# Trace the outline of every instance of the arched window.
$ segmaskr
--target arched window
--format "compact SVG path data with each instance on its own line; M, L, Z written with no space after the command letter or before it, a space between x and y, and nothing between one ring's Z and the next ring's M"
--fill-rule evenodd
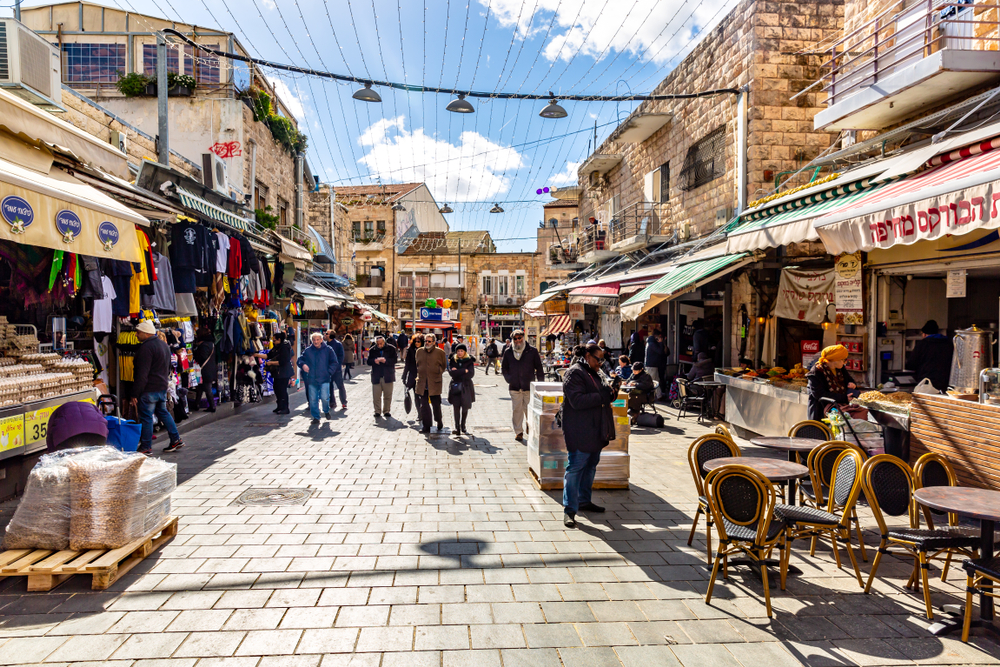
M540 294L545 292L547 290L549 283L546 281L544 281L540 283Z

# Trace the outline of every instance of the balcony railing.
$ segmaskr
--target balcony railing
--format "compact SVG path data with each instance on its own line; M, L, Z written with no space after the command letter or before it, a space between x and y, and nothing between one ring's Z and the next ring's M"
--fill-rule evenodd
M575 264L578 262L579 252L577 246L573 244L562 243L564 245L552 244L549 247L548 265L553 266L557 266L563 264Z
M579 247L581 257L585 256L596 251L610 251L610 245L611 241L606 227L602 225L600 226L586 226L582 232Z
M353 234L351 239L353 243L364 245L373 244L382 244L385 239L385 233L366 233L364 234Z
M942 50L965 51L990 51L1000 49L1000 21L996 20L1000 4L942 2L924 0L907 8L907 0L900 0L874 18L843 37L829 48L829 60L822 65L830 70L820 80L827 95L827 106L832 106L921 60Z
M524 295L516 295L512 294L508 295L502 295L492 294L490 295L482 295L484 300L488 305L496 307L509 306L518 306L522 305L527 301L527 297Z
M666 234L667 224L669 220L669 204L663 203L640 201L625 208L615 215L610 224L611 238L611 243L617 243L638 236L654 236Z
M307 233L297 227L290 225L279 225L276 230L278 234L308 249L311 248L312 240Z
M411 300L414 296L414 288L410 287L399 287L397 293L398 298L403 301ZM426 287L417 287L415 297L417 301L425 300L430 297L430 288Z

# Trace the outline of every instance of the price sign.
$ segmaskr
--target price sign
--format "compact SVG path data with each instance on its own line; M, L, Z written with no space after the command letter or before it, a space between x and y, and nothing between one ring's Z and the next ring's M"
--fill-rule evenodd
M44 441L46 437L48 422L52 414L58 406L51 406L24 413L24 431L26 444L30 445L40 441Z
M24 422L23 415L19 414L17 415L0 418L0 451L8 451L24 446Z

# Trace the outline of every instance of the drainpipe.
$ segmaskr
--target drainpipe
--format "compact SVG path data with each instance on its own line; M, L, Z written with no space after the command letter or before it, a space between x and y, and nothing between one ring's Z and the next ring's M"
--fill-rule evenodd
M747 187L747 106L749 91L749 85L745 85L740 90L737 102L737 121L736 154L737 158L736 179L737 203L735 215L742 213L746 207Z
M256 202L255 198L256 188L256 181L255 177L256 173L256 163L257 143L251 138L248 143L250 144L250 184L249 186L251 209L256 209Z
M159 163L169 167L170 161L167 93L168 89L167 72L167 47L165 39L161 33L157 33L156 45L157 49L157 97L158 127L157 146Z
M303 222L304 195L302 182L303 178L304 158L304 153L299 152L296 157L295 172L296 186L295 184L296 202L296 213L295 217L296 225L300 230L304 230Z

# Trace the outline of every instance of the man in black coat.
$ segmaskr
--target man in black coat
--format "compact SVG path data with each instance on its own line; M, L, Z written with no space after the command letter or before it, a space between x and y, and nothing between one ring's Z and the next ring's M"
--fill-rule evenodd
M131 403L136 406L141 426L141 433L138 451L147 455L152 453L153 416L154 412L169 434L170 443L163 452L174 452L183 447L174 419L166 407L166 395L169 379L171 352L166 343L158 338L155 327L151 321L145 320L138 325L136 334L141 344L134 358L134 369L131 393Z
M530 385L532 381L544 382L544 371L540 355L536 349L528 344L523 331L519 329L513 332L511 345L504 352L501 363L501 371L508 386L513 406L513 415L512 422L516 440L523 441L524 423L530 398Z
M485 374L488 375L491 368L492 367L496 373L495 367L496 361L500 355L496 340L491 338L487 346L485 351L487 359L487 364Z
M924 379L929 379L932 385L938 390L942 392L946 391L950 380L950 372L954 349L954 345L951 339L940 333L940 329L936 320L928 320L922 328L922 339L916 342L913 349L907 359L907 368L914 371L915 378L918 383Z
M367 364L372 367L371 377L373 388L373 400L376 420L381 416L389 419L393 385L395 378L395 365L397 361L397 349L392 345L387 343L384 337L380 335L376 339L375 345L370 348L367 358Z

